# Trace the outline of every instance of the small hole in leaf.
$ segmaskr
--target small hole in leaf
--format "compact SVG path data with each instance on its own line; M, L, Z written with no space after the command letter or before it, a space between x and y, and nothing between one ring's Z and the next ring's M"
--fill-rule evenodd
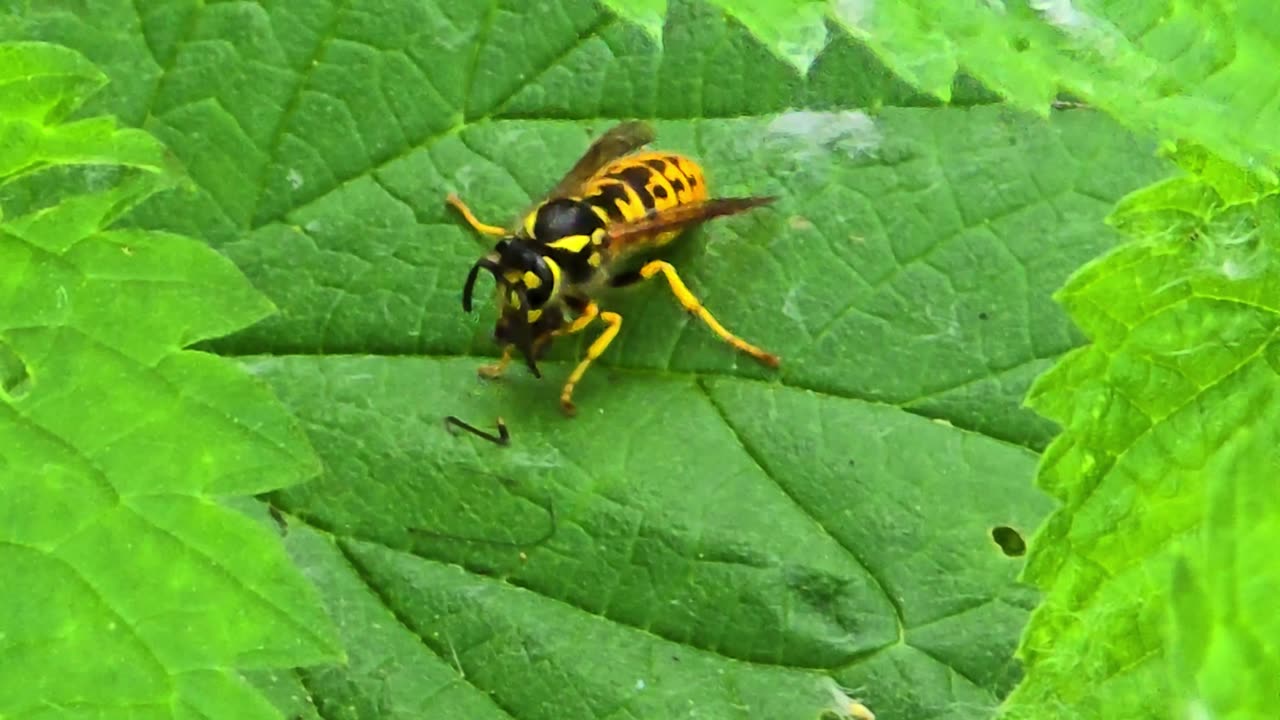
M3 343L0 343L0 389L12 399L16 401L24 397L30 386L30 380L26 366L18 355Z
M1005 526L997 526L991 530L991 537L1007 557L1022 557L1026 552L1026 544L1022 535L1012 528Z

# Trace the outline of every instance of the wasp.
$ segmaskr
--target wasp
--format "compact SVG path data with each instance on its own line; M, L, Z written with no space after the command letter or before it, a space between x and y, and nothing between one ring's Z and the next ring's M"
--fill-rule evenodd
M656 138L647 122L621 122L599 137L553 189L509 229L481 222L455 193L446 199L477 232L501 239L471 267L462 290L462 308L470 313L477 278L482 269L495 277L500 312L492 335L503 351L498 362L479 368L480 376L494 379L503 373L518 351L534 377L542 377L536 362L553 338L581 332L599 319L605 326L563 385L559 403L567 415L576 412L572 393L592 363L602 355L619 332L623 318L618 313L601 309L594 298L606 287L624 287L661 275L680 304L731 346L770 367L778 367L780 359L728 331L691 292L672 265L660 259L638 262L637 256L666 246L683 231L713 218L741 213L775 201L773 196L710 198L702 168L690 158L676 153L640 150Z

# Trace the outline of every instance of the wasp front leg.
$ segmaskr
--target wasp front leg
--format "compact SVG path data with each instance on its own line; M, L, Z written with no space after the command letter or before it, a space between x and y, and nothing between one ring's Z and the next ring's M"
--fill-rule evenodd
M563 386L560 399L562 410L569 416L576 414L576 407L572 400L574 389L592 363L601 356L618 333L622 322L622 317L613 311L598 312L599 319L606 324L606 328L596 340L589 346L586 357L580 361ZM596 313L592 313L592 319L596 318ZM593 303L589 308L596 308ZM586 326L585 322L582 327Z
M498 236L505 236L509 233L500 227L484 223L477 218L466 204L455 193L449 193L446 199L447 204L453 207L460 212L467 223L477 231L483 234Z
M483 378L493 380L502 376L512 360L513 354L513 348L510 344L504 347L502 356L499 360L493 363L485 364L478 368L477 373Z

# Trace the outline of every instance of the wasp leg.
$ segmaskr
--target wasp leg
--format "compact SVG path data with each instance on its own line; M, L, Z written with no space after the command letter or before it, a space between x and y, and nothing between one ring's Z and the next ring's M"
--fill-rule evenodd
M577 318L569 325L556 331L555 335L570 335L581 331L593 322L599 315L599 306L594 302L590 302L585 307Z
M481 377L490 380L499 378L504 372L513 359L513 346L504 347L502 358L495 362L481 366L477 371ZM534 340L533 351L536 357L540 353L543 347L551 340L553 333L547 333Z
M481 222L472 212L466 204L455 193L449 193L446 199L446 202L460 212L463 216L467 223L480 233L497 236L505 236L509 233L503 228Z
M746 353L762 363L771 367L777 367L781 364L778 356L758 348L733 334L723 327L691 292L680 278L672 265L664 261L656 260L645 264L639 271L640 279L649 280L660 272L664 274L672 292L685 309L699 318L722 339L740 351Z
M598 317L608 326L594 342L589 346L586 357L580 361L563 386L560 400L562 409L567 414L571 416L576 413L576 408L572 400L572 396L575 386L582 378L592 362L600 357L618 333L623 319L619 314L608 311L598 312Z
M502 375L512 360L513 347L509 345L504 348L502 357L496 362L480 366L477 371L482 378L489 379L496 379Z

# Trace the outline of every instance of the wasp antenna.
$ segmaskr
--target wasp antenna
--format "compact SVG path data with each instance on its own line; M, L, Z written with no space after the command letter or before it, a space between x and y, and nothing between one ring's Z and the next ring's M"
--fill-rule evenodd
M510 445L510 434L507 426L501 416L497 420L497 435L482 430L452 415L444 418L446 429L454 435L453 427L457 427L497 445L506 447Z
M474 286L477 279L480 268L479 263L473 265L467 277L463 288L462 299L462 305L465 312L471 312L472 308L472 301Z
M499 267L493 260L488 257L483 257L472 266L463 287L462 302L464 311L470 312L472 308L472 301L474 288L480 268L490 271L497 279L499 272Z

